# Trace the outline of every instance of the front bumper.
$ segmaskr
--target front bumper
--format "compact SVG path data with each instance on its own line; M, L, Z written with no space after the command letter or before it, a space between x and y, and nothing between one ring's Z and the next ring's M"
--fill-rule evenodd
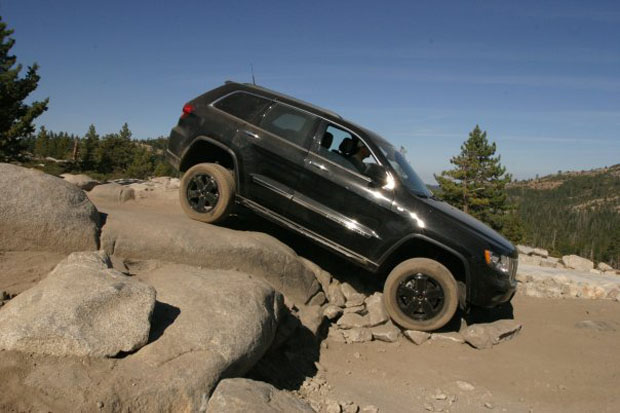
M470 295L470 304L481 307L492 308L510 301L516 292L517 284L516 279L517 261L515 258L508 274L494 269L483 263L478 264L472 273Z

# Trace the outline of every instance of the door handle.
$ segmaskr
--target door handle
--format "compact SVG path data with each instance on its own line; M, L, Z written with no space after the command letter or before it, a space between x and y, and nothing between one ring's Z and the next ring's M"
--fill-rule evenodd
M260 139L260 136L257 134L248 130L244 130L246 129L242 130L242 133L246 135L255 139Z

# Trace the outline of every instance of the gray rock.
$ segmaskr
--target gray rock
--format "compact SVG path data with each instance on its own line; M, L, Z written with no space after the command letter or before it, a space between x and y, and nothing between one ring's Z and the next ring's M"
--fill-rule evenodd
M135 192L133 188L115 183L106 183L108 184L99 185L93 188L89 193L89 197L109 202L122 203L135 199Z
M352 307L346 307L343 312L346 314L349 313L356 313L362 315L366 310L366 306L362 304L363 305L360 305Z
M361 413L379 413L379 409L375 406L373 405L370 405L366 406L361 409Z
M372 341L373 337L372 332L367 328L351 328L353 329L343 331L343 335L348 343L360 343Z
M329 320L333 320L337 318L343 313L343 309L340 307L330 304L324 309L323 313Z
M532 256L520 254L518 259L519 261L519 265L540 265L542 258L537 256Z
M331 327L330 327L328 331L328 338L333 341L335 342L342 343L346 343L346 340L342 330L339 330L335 328Z
M112 385L104 387L108 398L118 400L118 411L198 411L205 408L209 396L221 378L242 376L262 357L273 342L279 322L284 314L283 297L262 279L234 271L210 270L187 266L169 264L148 273L140 274L141 279L157 289L159 305L154 312L152 342L122 360L113 371Z
M351 298L346 301L345 306L348 307L358 307L364 304L364 301L366 297L362 294L357 294L352 296L351 297Z
M219 383L208 402L206 408L206 413L286 413L291 412L314 413L314 410L307 404L298 399L288 392L276 389L274 386L266 383L243 378L224 379Z
M64 180L74 185L83 190L88 191L93 190L91 189L100 184L100 182L84 174L78 174L76 175L67 173L60 175Z
M387 342L396 342L401 334L401 331L395 326L391 323L386 324L382 325L371 328L371 332L374 339Z
M549 258L545 258L540 261L539 264L542 267L554 268L556 267L558 262L553 260L549 260Z
M309 306L319 306L323 305L326 301L326 297L323 291L320 291L312 297L308 303Z
M118 210L108 216L101 238L102 246L108 253L130 259L151 259L202 266L215 269L234 270L252 274L265 280L274 288L284 294L296 304L306 304L319 290L319 285L313 274L292 249L267 234L245 231L236 231L221 227L197 223L191 220L175 220L159 221L156 226L139 212Z
M500 320L490 323L473 325L466 328L462 333L463 336L467 343L478 349L484 349L513 338L520 332L522 325L514 320Z
M362 294L357 292L350 284L345 282L340 285L343 294L346 300L345 307L355 307L361 305L364 301L366 297Z
M61 356L69 355L97 357L114 356L121 352L135 351L147 343L150 329L150 319L155 303L155 290L151 287L112 269L107 255L99 252L81 252L72 254L58 265L47 277L34 287L22 293L8 303L0 313L0 349L15 350Z
M568 268L574 269L580 271L588 271L594 268L594 263L591 261L582 257L575 255L567 255L563 256L561 260L564 265Z
M334 279L329 286L327 292L327 297L329 302L334 305L341 307L345 307L345 298L341 291L339 283Z
M534 248L531 253L531 255L539 256L545 258L547 258L549 254L547 250L540 248Z
M368 327L370 324L367 318L358 314L354 313L350 313L346 314L343 314L340 318L337 323L338 327L345 329L355 328Z
M461 390L466 391L471 391L475 390L475 387L470 383L466 381L462 381L458 380L456 382L457 387Z
M356 403L352 402L345 402L347 403L342 403L342 409L343 413L358 413L359 409L359 407Z
M517 245L516 247L519 253L519 255L530 255L534 250L534 248L522 245Z
M331 274L324 270L319 266L313 262L303 257L299 257L303 263L315 276L320 285L322 290L326 293L330 284L332 280Z
M389 318L384 306L383 299L383 294L377 292L365 299L365 301L368 313L368 317L371 326L375 326L386 322Z
M331 400L327 400L326 402L325 409L326 413L341 413L342 409L340 405L337 401Z
M318 306L304 306L299 309L299 317L302 324L310 331L316 336L323 321L325 317L323 313L322 307Z
M453 332L449 332L447 333L432 333L430 339L434 341L446 341L453 342L461 344L465 342L464 338L461 333Z
M340 286L342 292L346 299L348 300L352 297L358 294L359 294L349 283L345 282L342 282Z
M406 330L405 332L404 330L404 335L417 345L420 345L427 341L430 338L431 334L426 332L420 331L410 330Z
M597 266L597 270L605 272L610 271L614 271L613 267L603 262L599 262Z
M36 170L24 168L0 162L0 250L31 250L54 251L67 253L86 250L96 250L99 246L99 214L95 207L87 198L84 192L75 186L61 179Z

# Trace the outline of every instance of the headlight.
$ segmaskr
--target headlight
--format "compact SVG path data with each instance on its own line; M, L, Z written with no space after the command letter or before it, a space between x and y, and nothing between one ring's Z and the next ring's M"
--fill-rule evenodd
M507 274L511 272L511 261L508 256L500 255L489 250L485 250L484 253L487 264L492 267L502 272Z

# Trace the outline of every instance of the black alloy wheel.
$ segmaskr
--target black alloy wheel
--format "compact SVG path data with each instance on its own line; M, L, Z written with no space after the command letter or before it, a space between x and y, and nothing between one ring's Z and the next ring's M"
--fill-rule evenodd
M422 273L417 273L403 280L398 286L396 294L399 308L408 316L416 320L429 320L439 314L443 307L444 303L444 292L440 284L434 278Z
M187 187L187 200L193 210L200 213L210 212L217 204L219 200L219 189L217 183L211 175L197 174L192 177Z

